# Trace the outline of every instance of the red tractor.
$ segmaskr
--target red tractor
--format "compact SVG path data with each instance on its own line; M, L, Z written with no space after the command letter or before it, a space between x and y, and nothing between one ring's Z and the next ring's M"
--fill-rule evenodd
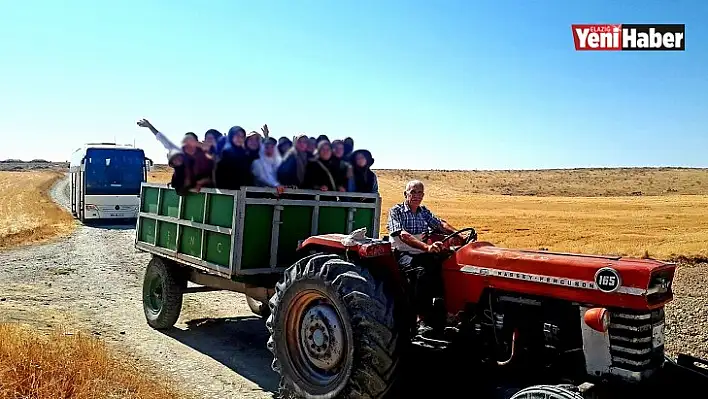
M672 386L707 384L706 362L683 354L673 360L664 355L664 306L671 301L675 265L655 260L504 249L478 240L473 228L467 228L445 237L430 237L447 245L440 257L444 296L437 301L446 322L430 335L419 333L416 327L419 314L412 296L409 276L400 272L388 239L357 238L338 234L312 236L299 245L303 258L286 270L270 300L267 326L271 335L267 345L274 355L273 369L281 374L281 389L285 397L324 398L378 398L396 396L400 372L413 348L447 349L464 359L465 367L486 370L501 377L532 371L570 385L527 388L513 397L581 398L599 394L603 397L628 387L633 397L642 386L654 392L671 378Z

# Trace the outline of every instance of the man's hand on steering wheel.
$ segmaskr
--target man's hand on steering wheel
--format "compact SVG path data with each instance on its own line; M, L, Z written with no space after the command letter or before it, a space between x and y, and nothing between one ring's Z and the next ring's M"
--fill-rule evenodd
M462 246L477 240L477 236L476 232L474 228L468 227L455 231L447 236L440 241L444 243L449 241L451 246ZM462 234L466 232L466 236Z
M465 245L466 241L467 243L468 235L466 234L460 234L458 235L452 236L449 240L449 245L452 246L460 246Z
M432 253L437 253L441 252L444 247L444 245L442 242L438 241L434 242L434 243L427 246L427 252Z

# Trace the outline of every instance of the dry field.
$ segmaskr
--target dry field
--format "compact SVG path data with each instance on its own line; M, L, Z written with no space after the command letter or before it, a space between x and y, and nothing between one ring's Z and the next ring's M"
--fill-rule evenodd
M102 342L92 338L79 335L74 336L58 330L48 335L43 335L35 330L17 325L0 324L0 398L34 398L38 399L61 398L86 399L102 398L141 399L163 399L174 398L176 394L157 378L150 378L151 374L144 371L137 365L122 359L118 360L111 355Z
M431 188L441 188L459 195L486 194L496 195L590 197L633 196L641 195L648 196L680 194L685 195L708 195L708 169L662 168L614 168L606 169L533 170L529 171L434 171L382 170L376 172L386 181L406 181L412 179L419 179L429 184Z
M6 248L22 244L41 242L70 233L75 226L72 217L53 202L49 196L49 191L55 182L63 177L62 173L54 171L10 172L0 171L0 250Z
M601 254L618 254L628 256L647 256L663 259L708 257L708 211L708 169L608 169L525 171L420 171L377 170L383 203L381 232L385 232L385 211L402 198L403 187L408 179L419 179L426 183L426 205L456 227L475 226L481 239L499 246ZM150 180L156 182L169 181L169 171L157 170L151 174Z

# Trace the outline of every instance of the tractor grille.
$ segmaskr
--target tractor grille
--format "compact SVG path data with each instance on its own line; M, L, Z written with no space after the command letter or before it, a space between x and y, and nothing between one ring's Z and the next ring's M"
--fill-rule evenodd
M653 371L662 366L664 361L664 307L648 312L627 312L625 309L610 311L610 325L609 329L610 351L613 367L625 370L632 373L644 373Z

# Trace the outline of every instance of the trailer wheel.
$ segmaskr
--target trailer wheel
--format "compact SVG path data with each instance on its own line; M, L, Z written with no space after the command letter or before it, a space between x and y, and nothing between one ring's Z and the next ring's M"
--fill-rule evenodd
M167 329L172 327L178 319L181 311L183 296L183 289L186 288L186 279L181 278L178 268L170 263L156 256L154 256L147 266L144 278L143 287L143 306L148 325L156 329Z
M262 302L246 295L246 300L249 307L253 313L261 317L266 318L270 315L270 310L268 302Z
M583 395L578 392L577 387L562 385L539 385L533 386L521 390L514 394L510 399L583 399Z
M320 255L304 257L285 271L283 279L276 286L276 291L270 301L271 314L266 323L271 335L267 345L274 356L273 369L281 375L280 391L283 397L303 397L307 399L350 398L381 398L391 391L398 374L400 353L398 333L394 320L394 301L384 293L383 284L375 281L368 271L342 259L336 255Z

